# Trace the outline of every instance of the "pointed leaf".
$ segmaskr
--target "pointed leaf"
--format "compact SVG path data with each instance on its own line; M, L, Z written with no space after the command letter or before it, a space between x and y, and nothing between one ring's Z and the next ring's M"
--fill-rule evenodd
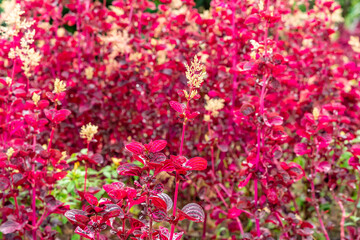
M195 219L195 220L192 221L199 222L203 222L205 218L205 214L201 206L195 203L189 203L183 207L181 211L188 215L189 216Z
M0 225L0 232L4 234L8 234L13 233L21 229L22 227L23 226L19 223L11 220L9 220Z
M55 115L54 118L54 122L58 123L64 121L71 113L72 112L66 109L60 109L62 110L58 110Z
M64 215L69 221L73 223L77 223L77 221L75 215L82 215L86 216L87 214L86 212L81 210L75 209L71 210L68 210Z
M175 101L170 101L169 105L170 103L170 105L175 111L179 113L183 113L186 107L185 104L180 103Z
M96 197L88 193L85 193L84 196L87 202L91 205L96 206L98 205L98 201Z
M165 140L156 140L154 141L149 143L147 148L149 152L155 153L160 151L164 149L166 147L167 143Z
M166 209L168 212L171 208L172 210L173 204L173 202L170 196L169 196L165 193L161 193L157 195L160 198L166 203Z
M139 176L141 172L142 169L136 165L132 163L126 163L118 167L117 171L119 175L130 176Z
M144 146L141 143L137 142L133 142L131 143L126 145L125 148L129 151L133 153L138 155L142 154L144 150Z
M94 239L94 233L90 231L87 229L83 230L82 228L78 227L77 227L74 232L74 233L78 234L83 237L89 239Z
M196 158L193 158L186 162L185 166L190 167L191 170L200 170L198 171L205 170L207 167L207 162L204 158L198 157L194 157Z

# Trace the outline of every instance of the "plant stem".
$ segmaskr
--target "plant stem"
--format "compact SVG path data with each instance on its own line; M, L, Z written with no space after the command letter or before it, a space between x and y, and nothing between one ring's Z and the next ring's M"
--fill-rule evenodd
M33 240L36 240L36 234L37 230L36 226L37 221L36 210L36 178L34 178L34 181L32 191L32 224L35 228L32 230L32 234ZM36 135L33 135L33 150L35 153L36 139ZM32 173L35 173L35 161L33 158L32 167Z
M88 167L86 162L85 165L85 169L84 184L84 195L86 192L86 187L87 177Z
M321 215L318 204L315 202L314 202L314 206L317 214L318 219L324 235L325 235L326 240L330 240L329 236L326 229L321 217ZM315 192L315 188L313 180L307 177L306 177L308 181L309 181L311 185L311 189L312 197L314 201L316 200ZM314 174L312 170L311 175L314 176L313 174Z
M186 125L186 120L184 120L183 124L182 135L181 139L180 150L179 155L182 156L183 146L185 133Z
M81 25L80 21L81 17L80 16L80 9L81 7L80 0L77 0L77 20L76 25L78 36L78 51L77 49L78 53L78 74L80 74L81 57L81 47L80 43L81 39L80 32L80 23Z
M212 171L214 179L215 180L216 180L215 177L216 179L215 174L215 167L214 152L214 147L212 142L211 145L211 155ZM210 121L208 121L208 129L209 139L211 142L212 138L212 133L210 123ZM209 111L208 113L209 117L211 113Z
M236 6L236 5L233 1L232 8L232 39L233 49L232 64L232 68L235 69L236 65L236 50L237 50L235 38L236 38L235 18ZM232 114L233 114L235 106L235 102L237 86L237 73L234 73L233 78L232 89L233 87L232 98Z
M207 213L205 213L205 216L203 226L202 240L206 239L206 231L207 217Z
M51 149L51 147L54 134L55 129L53 126L52 128L49 141L48 147L47 151L48 149L48 153Z
M179 181L178 176L176 173L176 183L174 197L173 213L173 217L175 218L177 209L177 203L178 191L180 179ZM172 223L171 227L170 238L168 239L172 240L175 228L175 227L174 223Z
M174 197L173 216L175 220L176 215L177 207L178 189L180 180L178 177L178 176L177 172L175 178L176 183ZM181 140L180 146L179 155L182 156L184 140L185 133L186 127L187 118L185 116L183 123L182 135ZM172 240L173 234L174 234L175 226L173 222L171 226L170 239ZM190 96L187 101L186 108L187 109L188 109L190 100ZM192 87L190 87L190 94L192 91Z

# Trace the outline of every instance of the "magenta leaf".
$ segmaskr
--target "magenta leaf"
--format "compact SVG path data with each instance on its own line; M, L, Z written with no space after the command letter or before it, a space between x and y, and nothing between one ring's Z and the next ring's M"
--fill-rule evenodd
M0 177L0 190L3 191L4 191L10 187L10 182L8 178L4 177Z
M73 223L77 223L77 221L75 215L82 215L86 216L87 214L86 212L81 210L75 209L71 210L67 210L69 211L65 212L64 216L68 219Z
M159 222L164 221L167 217L167 213L162 210L158 209L157 209L151 213L152 217L154 221Z
M72 112L66 109L60 109L62 110L58 110L55 115L53 121L54 119L54 122L58 123L64 121L71 113Z
M128 144L125 146L126 149L134 154L137 154L138 155L143 153L144 149L144 147L141 143L137 142L133 142Z
M4 234L8 234L13 233L19 230L23 227L20 223L10 220L7 221L0 225L0 232L2 232Z
M158 152L162 150L166 147L167 143L165 140L156 140L151 142L150 142L147 147L147 150L150 152L154 153Z
M307 148L307 144L305 143L299 143L297 144L296 144L294 148L294 152L298 155L301 156L308 153L310 151Z
M245 103L241 106L240 110L243 115L246 116L250 115L255 112L255 108L252 104L246 103Z
M136 165L132 163L126 163L118 167L117 171L119 175L130 176L136 176L140 175L141 171L141 168Z
M186 107L185 104L180 103L175 101L170 101L169 105L170 103L170 105L175 111L179 113L183 113Z
M200 170L198 171L205 170L207 167L207 162L204 158L198 157L196 157L191 159L186 162L185 166L189 167L192 170Z
M203 222L205 218L205 214L201 206L195 203L189 203L183 207L181 211L185 213L187 215L194 219L196 219L192 221L199 222Z
M253 14L251 15L250 15L246 18L244 23L247 24L256 24L260 22L260 18L258 14Z
M238 186L240 188L241 188L245 187L251 178L252 177L252 173L248 174L248 175L245 180L241 181Z
M94 232L90 231L87 229L84 230L78 226L75 230L74 233L78 234L83 237L89 239L94 239Z
M161 193L157 195L160 198L166 203L166 209L168 212L171 208L172 210L173 204L173 202L170 196L169 196L165 193Z
M97 206L98 205L98 201L96 197L88 193L85 193L84 196L87 202L91 205Z

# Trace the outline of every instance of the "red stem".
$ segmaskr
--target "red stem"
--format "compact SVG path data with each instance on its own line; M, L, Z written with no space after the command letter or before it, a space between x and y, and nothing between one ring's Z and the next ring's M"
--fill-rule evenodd
M35 228L32 230L32 234L33 240L34 240L38 239L36 237L37 228L36 227L37 218L36 213L36 178L34 178L34 181L32 191L32 224ZM33 150L35 153L36 139L36 135L33 135ZM35 160L33 160L32 165L32 173L35 173Z
M211 155L212 171L214 179L215 181L215 165L214 154L214 150L213 143L211 143ZM208 123L208 130L210 142L212 139L212 133L210 125L210 120ZM210 117L210 112L208 112L208 113Z
M178 191L180 179L179 181L178 177L176 173L176 183L174 197L173 215L174 219L175 218L177 209L177 203ZM168 239L172 239L173 237L174 232L175 228L175 224L173 223L172 223L171 227L170 238Z
M48 149L48 153L51 149L51 147L54 134L55 129L53 126L52 128L49 141L48 147L47 151Z
M205 212L205 216L203 226L202 240L206 239L206 229L207 219L207 215Z
M180 150L179 155L182 156L183 146L185 133L186 125L186 118L183 123L182 135L181 139Z
M78 36L78 73L80 74L81 57L81 47L80 43L81 39L80 32L80 23L81 25L80 21L81 17L80 16L80 9L81 7L80 0L77 0L77 8L78 6L77 13L77 21L76 25Z
M325 235L326 240L330 240L329 236L326 229L321 217L321 213L320 213L318 204L315 202L314 202L314 206L317 214L318 219L324 235ZM313 180L307 177L306 177L308 181L309 181L311 185L311 189L312 197L314 201L316 200L315 192L315 188ZM314 174L312 170L311 175L314 176L313 174Z
M236 48L236 43L235 39L236 35L235 30L236 32L235 23L235 11L236 11L235 7L235 3L233 3L232 12L232 42L234 46L233 47L232 67L235 68L236 66L236 52L237 46ZM238 74L234 73L233 78L233 82L232 86L233 90L232 97L232 112L234 112L235 104L236 93L237 87L237 75Z
M84 185L84 195L86 193L86 189L87 175L88 167L86 163L85 164L85 170Z

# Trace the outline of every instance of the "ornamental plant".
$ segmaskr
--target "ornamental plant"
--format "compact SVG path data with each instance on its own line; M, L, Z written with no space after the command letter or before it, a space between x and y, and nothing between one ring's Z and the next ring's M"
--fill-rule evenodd
M1 4L0 75L0 183L0 239L53 239L57 238L128 239L359 239L359 169L359 62L360 44L357 33L344 28L340 5L332 0L212 0L209 9L197 9L193 0L117 0L107 1L3 0Z

